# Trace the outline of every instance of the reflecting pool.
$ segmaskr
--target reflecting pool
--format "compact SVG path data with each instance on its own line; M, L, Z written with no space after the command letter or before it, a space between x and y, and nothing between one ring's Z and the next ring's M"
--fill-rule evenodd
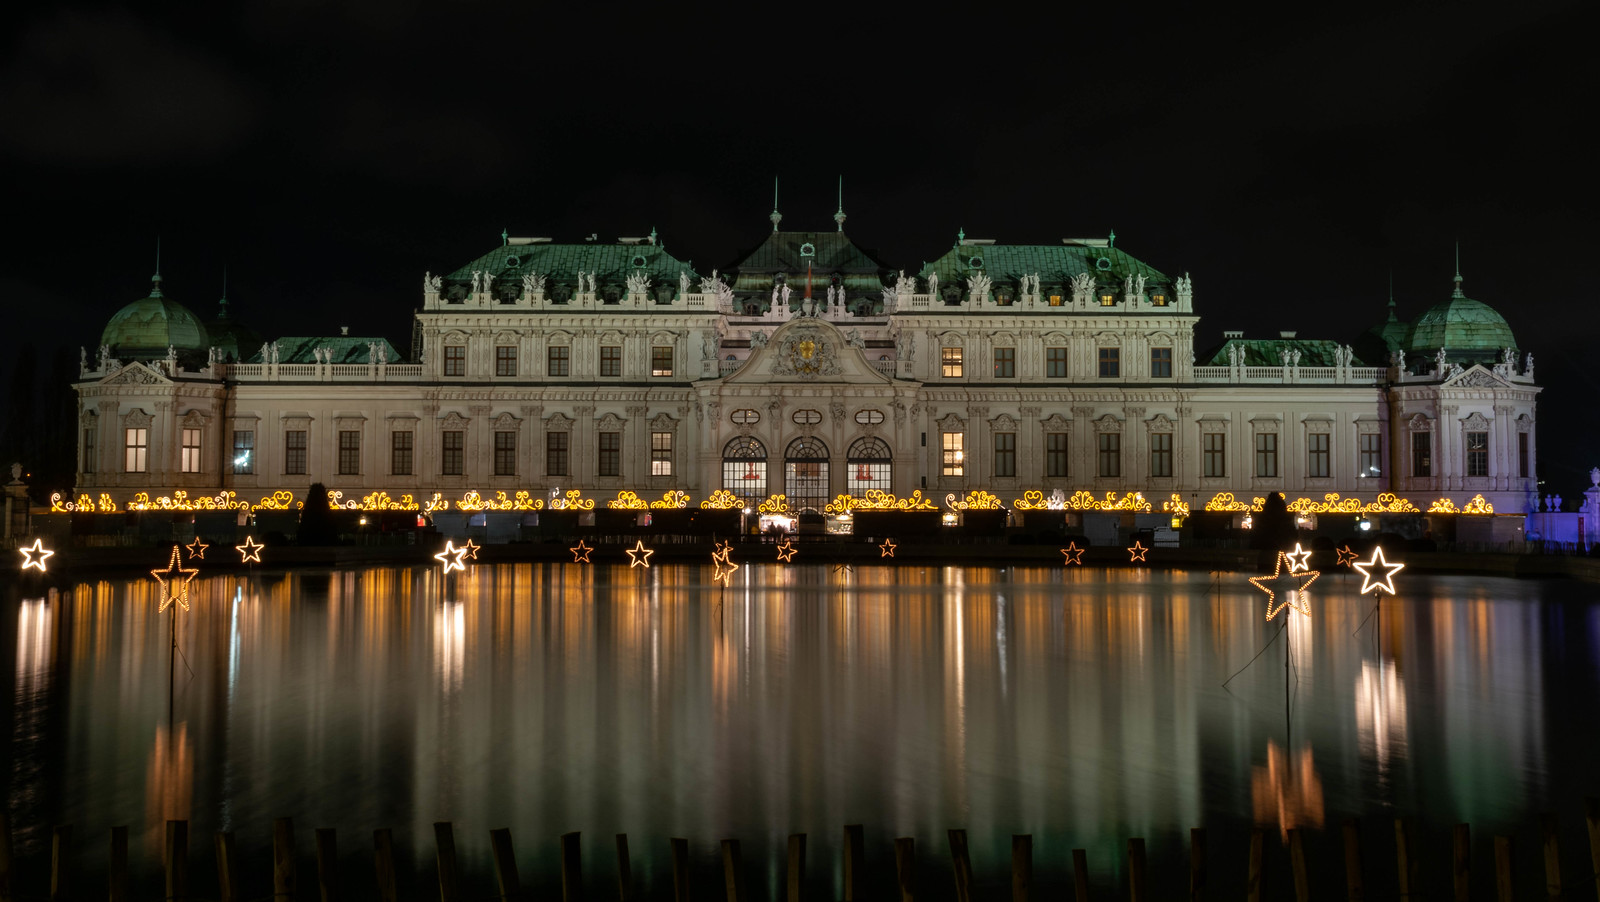
M781 897L785 836L807 832L813 898L839 898L841 825L865 824L870 885L886 897L893 885L892 837L916 837L920 896L952 896L946 829L967 828L978 881L994 894L1006 883L1012 833L1032 833L1039 891L1070 884L1070 849L1086 848L1096 884L1122 886L1125 839L1146 837L1158 889L1184 885L1189 827L1208 827L1213 885L1226 892L1243 883L1248 830L1261 826L1276 857L1290 827L1307 827L1323 877L1340 881L1339 824L1358 815L1371 838L1369 881L1392 871L1393 817L1418 817L1439 880L1448 876L1448 825L1471 822L1480 877L1490 880L1492 835L1517 832L1533 876L1537 813L1557 810L1573 831L1567 856L1583 872L1579 797L1600 793L1594 766L1600 709L1600 610L1590 584L1405 574L1377 612L1356 576L1326 572L1310 592L1310 615L1265 622L1266 598L1238 574L1133 569L789 566L743 560L730 588L714 585L709 566L486 565L443 579L434 568L384 568L197 578L175 628L151 578L82 583L54 602L8 590L9 752L5 779L19 855L42 869L52 824L71 822L87 887L103 869L107 829L129 824L137 880L157 885L165 819L190 819L195 891L212 895L211 833L235 830L246 878L270 888L271 818L293 816L309 884L312 827L336 826L350 888L371 891L371 830L392 827L413 898L437 898L432 823L452 820L471 898L493 892L488 830L511 827L526 885L558 885L557 835L582 830L590 893L615 893L614 833L629 833L635 882L653 898L670 898L669 836L690 838L699 897L721 893L715 841L738 836L753 897Z

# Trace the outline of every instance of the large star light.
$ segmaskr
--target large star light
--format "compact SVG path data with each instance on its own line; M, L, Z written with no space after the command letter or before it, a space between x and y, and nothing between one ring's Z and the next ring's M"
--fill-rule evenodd
M568 549L574 556L574 563L591 563L589 556L594 549L586 545L581 538L578 545Z
M776 546L778 559L783 562L791 562L798 549L792 543L789 539L786 538Z
M731 579L734 572L739 569L739 565L731 561L731 545L713 554L712 559L715 567L714 580L722 583L725 587L731 584Z
M1150 549L1143 546L1141 542L1136 540L1135 545L1126 549L1130 554L1130 562L1146 562L1146 554Z
M1364 582L1360 591L1362 595L1371 592L1385 592L1391 595L1396 594L1392 577L1406 566L1402 563L1389 563L1384 557L1382 547L1374 546L1372 559L1364 562L1352 560L1350 565L1364 576ZM1381 576L1374 576L1373 570L1382 570Z
M204 559L205 551L209 548L209 544L203 542L201 538L197 536L193 542L185 547L188 551L191 559Z
M447 575L453 570L465 571L464 559L469 549L464 546L457 549L453 544L453 540L447 540L446 548L432 557L440 561L444 568L443 573Z
M187 596L189 582L198 574L198 570L182 567L180 546L174 544L169 563L165 569L152 569L151 573L161 585L161 599L158 612L164 612L168 606L175 602L185 611L190 609Z
M1292 552L1285 552L1284 557L1288 560L1290 573L1305 572L1309 570L1309 559L1311 551L1303 549L1302 544L1297 542Z
M1308 570L1296 573L1290 553L1279 551L1275 560L1272 576L1250 577L1249 582L1268 595L1268 607L1265 620L1271 621L1277 613L1287 607L1309 617L1309 596L1305 591L1320 575L1320 571ZM1284 590L1285 596L1282 602L1277 601L1277 591L1271 586L1281 579L1290 579L1290 587ZM1286 563L1291 568L1286 575L1283 571Z
M1348 545L1346 545L1336 550L1337 559L1335 565L1344 566L1348 566L1354 563L1358 556Z
M1077 565L1082 565L1081 559L1085 549L1081 549L1076 546L1075 542L1070 542L1066 548L1060 550L1065 557L1064 566Z
M638 540L634 549L625 549L631 560L630 568L637 567L649 568L649 561L649 557L654 553L652 549L647 549L643 544L642 540Z
M886 539L885 543L880 545L880 557L885 558L894 558L896 546L892 539Z
M54 554L54 551L43 548L42 539L36 538L34 543L30 546L23 546L18 549L23 556L24 561L21 569L37 568L41 573L46 572L45 560Z
M234 547L241 553L241 563L261 563L260 552L265 546L254 541L253 536L247 536L246 543Z

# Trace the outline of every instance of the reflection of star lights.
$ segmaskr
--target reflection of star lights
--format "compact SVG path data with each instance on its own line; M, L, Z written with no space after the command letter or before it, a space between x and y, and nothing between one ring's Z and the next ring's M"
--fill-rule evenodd
M1272 576L1250 577L1249 581L1256 587L1268 595L1268 607L1266 618L1270 622L1284 607L1290 607L1304 615L1309 616L1309 596L1305 591L1320 575L1319 571L1307 570L1295 576L1289 552L1279 551L1275 560ZM1292 581L1292 588L1287 590L1285 600L1281 603L1277 601L1277 592L1268 586L1279 579L1286 562L1291 568L1288 575Z
M734 572L739 569L739 565L731 561L731 547L727 547L722 550L713 554L712 559L715 567L714 580L720 582L725 586L731 585L731 579Z
M574 556L574 563L591 563L589 556L594 549L586 545L581 538L578 545L568 549Z
M469 538L468 538L463 549L467 557L476 562L479 549L482 546L478 546Z
M730 541L725 540L720 543L713 543L717 553L725 556L731 554L733 547Z
M1352 565L1356 560L1357 554L1347 545L1336 550L1337 560L1335 565L1344 566Z
M158 613L166 610L175 601L185 612L190 608L187 597L188 584L198 573L197 569L183 568L180 547L174 543L168 567L164 569L152 569L151 573L161 585L161 597Z
M453 544L453 540L448 540L444 550L433 556L436 560L440 561L444 568L443 573L447 575L453 570L465 571L464 558L468 551L466 547L456 548Z
M1288 561L1290 574L1309 570L1309 559L1311 552L1303 549L1301 543L1297 542L1293 551L1284 553L1284 557Z
M777 552L778 560L785 562L791 562L798 549L793 546L790 540L786 538L782 542L777 545Z
M1081 565L1081 558L1084 550L1077 547L1075 542L1071 542L1066 548L1060 550L1065 557L1064 566L1077 565Z
M254 541L253 536L247 536L246 543L234 547L241 553L241 563L261 563L260 552L265 546Z
M1126 549L1130 554L1130 562L1146 562L1145 555L1150 549L1143 547L1140 541L1136 540L1135 545L1130 548Z
M886 539L885 543L880 545L881 558L893 558L895 555L895 550L896 546L892 539Z
M1392 577L1406 566L1402 563L1390 563L1385 560L1381 546L1374 546L1372 559L1364 562L1352 560L1350 566L1362 574L1365 579L1360 594L1378 591L1392 595L1396 594ZM1382 576L1374 577L1372 569L1383 569Z
M653 553L653 549L647 549L643 544L642 540L638 540L634 549L627 549L626 552L631 558L630 568L637 567L649 568L649 558Z
M56 552L43 548L42 539L36 538L34 543L30 546L21 546L18 551L23 555L24 561L21 569L36 568L42 573L46 572L45 560Z
M192 559L204 559L204 554L209 545L197 536L193 542L186 547Z

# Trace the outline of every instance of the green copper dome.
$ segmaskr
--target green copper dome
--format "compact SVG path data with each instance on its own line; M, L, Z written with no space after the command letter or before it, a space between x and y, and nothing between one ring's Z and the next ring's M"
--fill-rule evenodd
M209 334L201 319L181 304L163 297L157 275L150 296L132 302L113 315L103 331L100 344L110 346L114 356L141 358L166 357L169 346L179 352L206 352L210 344Z
M1431 308L1417 319L1412 326L1408 351L1419 353L1433 353L1443 347L1449 354L1486 355L1497 360L1503 348L1518 348L1511 329L1502 316L1489 305L1463 296L1458 288L1453 297Z

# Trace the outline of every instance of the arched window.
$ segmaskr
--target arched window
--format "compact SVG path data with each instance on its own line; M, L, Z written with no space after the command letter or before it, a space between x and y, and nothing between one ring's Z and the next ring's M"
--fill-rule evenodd
M878 489L885 492L891 491L891 455L889 447L882 439L875 437L863 437L852 443L847 452L847 493L859 497L870 489Z
M816 438L808 436L791 441L785 453L785 491L791 509L797 512L808 508L820 513L829 501L829 453L826 445Z
M767 484L768 464L766 451L763 444L753 437L744 436L733 439L724 447L722 487L738 497L758 502L768 497Z

